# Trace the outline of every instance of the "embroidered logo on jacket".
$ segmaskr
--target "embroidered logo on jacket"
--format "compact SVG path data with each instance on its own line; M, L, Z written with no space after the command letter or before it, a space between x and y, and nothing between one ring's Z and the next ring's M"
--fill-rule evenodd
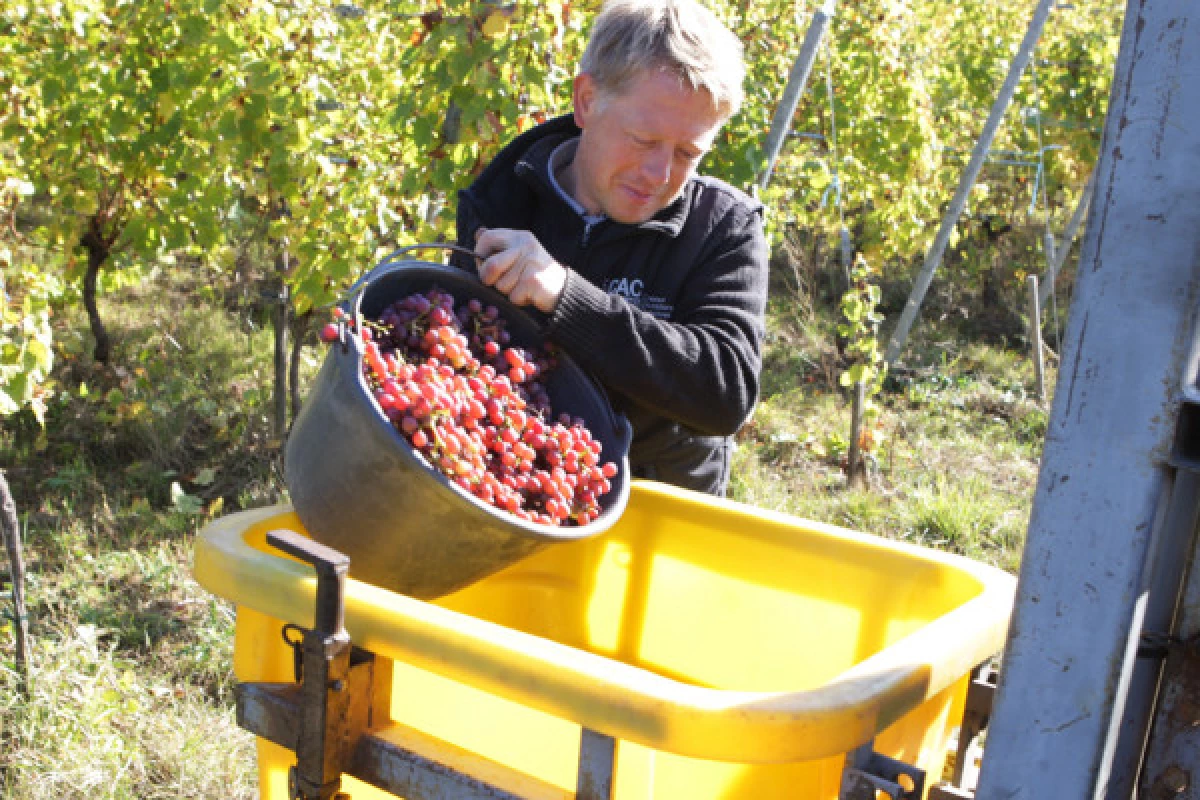
M627 300L636 305L640 305L640 301L643 295L644 287L644 282L639 279L631 279L622 277L611 279L605 288L607 293L617 295L623 297Z
M622 277L609 280L603 288L608 294L622 297L629 303L661 319L669 318L673 310L673 305L667 302L666 298L647 294L642 280Z

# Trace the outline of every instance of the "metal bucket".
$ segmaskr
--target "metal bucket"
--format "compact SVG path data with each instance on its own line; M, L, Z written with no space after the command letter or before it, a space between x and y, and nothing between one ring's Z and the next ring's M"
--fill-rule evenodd
M285 480L297 515L313 538L349 556L351 577L421 599L436 598L474 582L556 542L592 537L608 529L623 512L629 496L628 450L632 432L626 418L614 412L602 390L566 354L559 354L559 366L547 376L546 385L553 409L582 418L602 447L602 459L619 465L611 490L600 500L601 515L584 526L556 527L521 520L474 497L429 465L391 424L375 401L362 375L363 345L357 334L346 330L342 343L333 343L289 435L285 451ZM453 294L458 303L474 297L499 309L514 343L530 349L543 343L538 324L526 313L469 273L447 265L391 258L412 248L399 251L364 277L342 307L353 319L377 317L387 305L406 295L437 286Z

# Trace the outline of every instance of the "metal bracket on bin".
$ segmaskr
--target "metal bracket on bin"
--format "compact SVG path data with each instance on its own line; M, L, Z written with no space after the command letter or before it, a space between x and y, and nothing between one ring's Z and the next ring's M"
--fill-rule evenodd
M847 754L838 800L877 800L881 791L892 800L916 800L924 796L925 774L924 770L875 752L873 740Z
M967 771L972 742L987 726L991 715L998 677L998 672L994 665L985 661L973 670L968 688L962 722L960 727L952 783L956 786L962 786Z
M613 796L613 788L616 742L613 737L584 728L581 733L580 757L575 800L610 800Z
M374 656L353 647L344 626L344 586L350 560L345 555L289 530L268 532L267 541L276 548L313 566L317 574L317 593L314 626L311 630L288 625L284 637L296 650L297 684L244 683L238 687L238 725L275 740L283 740L297 755L297 764L289 771L289 796L291 800L328 800L347 797L339 791L341 776L348 766L359 738L367 730ZM300 634L299 639L287 639L287 631Z
M340 791L343 774L398 796L451 800L521 800L525 796L501 787L521 785L538 797L568 795L540 780L474 754L465 760L462 753L419 732L390 721L392 662L353 646L344 627L344 590L350 559L340 552L291 531L269 531L267 543L315 567L317 575L316 619L311 630L292 624L284 625L283 638L296 652L295 683L243 683L236 686L238 726L296 753L297 763L288 773L289 800L348 800L348 795ZM574 800L612 800L616 739L584 728L581 738L579 770ZM449 763L424 755L439 749L455 763L487 763L490 781L481 780ZM399 746L389 732L400 733L409 746Z

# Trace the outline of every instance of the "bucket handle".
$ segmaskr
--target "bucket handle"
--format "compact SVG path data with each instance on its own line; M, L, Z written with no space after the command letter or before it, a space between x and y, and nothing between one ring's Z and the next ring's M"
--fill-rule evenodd
M335 304L340 305L352 301L356 301L363 288L374 276L377 272L386 267L394 265L398 257L416 250L427 249L443 249L458 252L473 257L478 261L482 258L472 250L455 244L441 243L418 243L398 248L387 255L374 267L364 273L352 284Z
M468 255L480 261L481 257L473 251L460 245L445 243L417 243L398 248L387 255L375 266L363 273L332 305L344 306L349 305L352 309L355 329L360 331L362 322L359 307L359 299L365 287L380 270L396 264L398 257L413 251L425 249L445 249ZM348 347L346 340L346 332L343 327L340 338L344 349Z
M481 261L482 257L470 249L456 244L444 243L418 243L398 248L384 258L381 262L375 269L391 264L395 258L399 256L415 250L426 249L444 249L453 251L473 257L477 261Z

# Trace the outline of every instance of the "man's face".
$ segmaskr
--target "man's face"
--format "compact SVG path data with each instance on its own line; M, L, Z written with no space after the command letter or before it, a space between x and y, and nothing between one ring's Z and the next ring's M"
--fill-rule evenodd
M622 223L638 223L648 220L677 197L686 181L692 176L701 157L709 150L723 121L706 90L693 90L667 71L655 70L642 74L621 94L602 95L590 75L581 72L574 84L574 116L583 133L571 169L570 192L591 213L602 213Z

